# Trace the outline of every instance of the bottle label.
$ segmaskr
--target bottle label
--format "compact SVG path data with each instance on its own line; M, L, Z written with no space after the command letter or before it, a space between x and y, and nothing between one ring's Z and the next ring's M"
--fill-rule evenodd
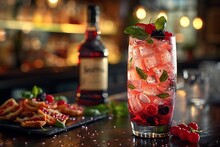
M83 90L107 90L108 86L108 59L106 58L81 58L80 61L80 89Z

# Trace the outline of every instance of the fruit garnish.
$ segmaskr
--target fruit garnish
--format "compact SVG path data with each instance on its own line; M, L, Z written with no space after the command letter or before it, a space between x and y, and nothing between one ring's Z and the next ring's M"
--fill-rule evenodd
M38 93L36 99L38 101L45 101L46 99L46 93L42 92L40 93Z
M192 122L188 124L188 128L189 127L195 130L198 130L199 128L198 124L194 123L196 122Z
M64 100L58 100L57 103L57 105L66 105L68 103Z
M171 135L179 137L180 139L185 141L186 140L192 143L196 143L200 140L200 136L199 133L203 131L199 130L198 131L199 127L198 124L194 122L191 122L187 125L183 123L175 126L172 126L170 130Z
M146 24L142 23L138 23L135 25L130 26L125 29L124 32L124 33L129 35L134 38L136 38L142 40L146 40L149 44L153 43L153 39L152 41L151 37L159 39L164 39L165 36L165 39L170 36L174 36L173 35L171 32L165 31L165 29L167 21L164 16L162 16L159 18L153 23Z
M158 109L156 105L153 104L149 104L145 106L147 107L144 108L145 113L149 116L154 116L158 113Z
M188 137L189 142L193 143L197 143L200 139L200 135L198 133L192 132L191 132Z
M148 124L153 125L157 125L158 123L158 118L154 117L147 117L146 120Z
M46 101L49 103L53 103L54 101L54 96L50 94L47 94L46 97Z
M170 109L168 106L163 105L159 105L158 109L158 113L162 115L167 115L169 113Z

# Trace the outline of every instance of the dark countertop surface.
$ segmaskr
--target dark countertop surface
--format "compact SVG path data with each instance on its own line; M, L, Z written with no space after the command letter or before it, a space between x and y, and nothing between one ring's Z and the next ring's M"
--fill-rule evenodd
M109 116L103 119L95 121L91 123L82 125L67 131L53 135L44 137L46 136L28 134L24 134L18 131L4 130L0 132L0 146L13 146L17 147L24 146L37 147L41 146L54 147L65 147L72 146L76 147L83 146L87 147L92 146L99 146L103 147L110 146L114 147L121 146L131 147L136 146L171 146L173 147L190 146L196 147L201 146L220 146L220 105L215 105L207 104L206 106L199 108L186 104L185 97L185 92L181 90L177 90L176 103L173 124L186 123L193 121L197 122L201 130L203 130L200 141L196 144L192 144L186 141L181 141L177 138L171 136L166 138L158 139L143 139L132 135L129 117L125 117L115 118L113 116ZM126 92L109 96L111 100L126 100Z

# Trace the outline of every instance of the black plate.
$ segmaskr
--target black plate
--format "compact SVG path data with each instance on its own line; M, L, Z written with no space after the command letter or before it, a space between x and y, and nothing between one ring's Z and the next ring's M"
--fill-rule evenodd
M71 117L66 123L66 127L64 128L55 127L49 126L45 126L42 128L25 128L23 127L19 124L12 122L0 120L0 129L3 130L8 130L8 129L25 133L30 134L40 135L47 136L53 135L58 133L66 131L80 126L86 124L102 119L107 117L107 115L102 115L98 116L94 116L88 117L90 116L75 117Z

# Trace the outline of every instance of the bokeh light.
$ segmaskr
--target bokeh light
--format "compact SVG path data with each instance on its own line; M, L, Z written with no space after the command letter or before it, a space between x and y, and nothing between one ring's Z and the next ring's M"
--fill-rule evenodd
M146 12L144 8L142 7L138 7L138 9L136 11L136 17L139 19L144 19L146 16Z
M198 30L202 28L203 24L203 23L202 19L197 17L197 19L196 17L193 21L193 27Z
M184 16L183 15L180 19L180 25L183 27L188 27L190 23L190 21L188 17Z

